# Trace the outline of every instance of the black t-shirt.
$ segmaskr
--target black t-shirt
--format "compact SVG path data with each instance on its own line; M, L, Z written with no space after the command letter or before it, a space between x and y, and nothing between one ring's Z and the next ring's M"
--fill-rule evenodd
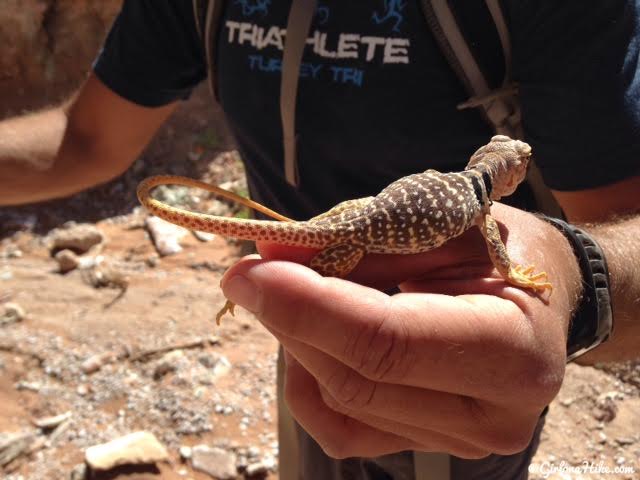
M228 0L222 16L216 54L218 95L246 165L253 198L293 218L307 218L345 199L372 195L397 178L431 168L447 171L463 168L471 153L490 138L492 132L476 110L457 111L456 107L467 95L440 51L420 11L419 0L321 1L311 28L303 60L297 105L298 162L301 182L297 190L285 182L279 100L282 49L290 0ZM609 0L605 2L508 0L505 9L512 39L514 79L519 83L525 133L547 184L557 190L578 190L608 184L640 172L640 76L636 74L640 49L639 8L633 0ZM192 88L206 76L203 48L196 30L191 0L126 0L94 67L99 78L118 94L141 105L158 106L187 96ZM473 48L482 56L495 47L495 39L476 38ZM503 66L492 61L491 77L500 78Z

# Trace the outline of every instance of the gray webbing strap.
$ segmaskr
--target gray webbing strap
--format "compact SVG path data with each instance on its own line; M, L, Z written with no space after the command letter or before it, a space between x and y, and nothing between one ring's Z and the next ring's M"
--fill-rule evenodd
M298 186L299 180L297 165L297 140L295 128L296 124L296 104L298 88L300 67L307 38L316 8L317 0L293 0L287 23L287 30L284 49L280 97L281 118L282 124L284 149L285 175L287 182L294 186Z
M545 184L541 173L535 162L532 160L527 173L527 181L534 195L538 207L543 213L554 217L563 218L564 216L561 208L551 191ZM500 0L486 0L487 6L493 19L500 38L501 43L505 60L505 79L503 85L506 87L511 84L512 76L512 51L509 30L500 4ZM520 105L515 96L505 98L514 112L510 122L515 138L524 139L524 131L522 127Z
M521 109L516 97L517 87L513 85L511 75L512 53L509 32L499 0L485 0L498 32L505 60L505 78L501 89L492 91L489 86L459 27L455 16L446 0L422 0L423 7L428 22L442 49L453 68L473 96L468 101L461 104L458 108L481 107L488 122L493 126L496 133L522 139L524 135L521 119ZM549 189L544 183L540 172L535 163L531 162L527 178L540 210L550 216L562 216L562 211Z
M439 25L444 38L439 38L441 42L446 41L461 69L467 81L467 86L475 96L481 98L491 94L491 90L460 29L454 14L450 8L447 0L431 0L426 2ZM483 111L490 123L494 125L497 133L502 133L512 136L516 135L511 131L510 118L514 112L505 102L498 98L482 104Z
M223 4L222 0L208 0L205 20L204 31L205 52L208 69L208 82L212 94L217 100L216 75L216 65L215 58L217 43L218 21L220 17Z
M493 19L498 33L503 51L503 54L505 62L505 86L512 78L512 53L510 36L507 24L504 17L502 9L500 5L500 0L486 0L486 4Z
M195 24L198 35L201 40L203 39L203 35L201 23L200 8L201 2L198 0L192 0L192 5L194 16Z

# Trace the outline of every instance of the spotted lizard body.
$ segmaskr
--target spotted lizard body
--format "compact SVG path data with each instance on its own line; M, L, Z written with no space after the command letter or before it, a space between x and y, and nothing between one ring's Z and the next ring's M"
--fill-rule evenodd
M249 220L214 216L182 210L165 204L151 197L150 192L156 185L177 184L199 187L228 197L229 193L206 184L182 177L158 176L144 180L138 188L138 198L149 212L172 223L191 229L254 241L267 241L285 245L315 248L321 250L310 262L310 267L322 275L344 277L355 267L366 253L401 254L421 253L436 248L474 226L478 226L486 241L490 257L496 269L508 283L540 292L552 288L544 272L533 274L533 267L523 268L511 262L501 238L497 223L490 214L490 203L512 193L525 176L531 152L529 144L498 135L474 153L464 171L453 173L442 173L432 170L404 177L392 183L376 196L342 202L330 210L307 221L295 222L252 202L250 206L280 221ZM228 302L216 319L228 310L232 312L233 305Z

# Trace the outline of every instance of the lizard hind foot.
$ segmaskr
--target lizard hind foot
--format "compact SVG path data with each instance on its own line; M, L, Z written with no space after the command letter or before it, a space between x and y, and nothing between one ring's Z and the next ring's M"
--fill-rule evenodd
M221 322L222 317L228 312L233 316L235 316L234 310L235 306L235 304L229 300L227 300L223 307L222 307L216 315L216 324L219 326Z
M533 266L524 267L519 265L510 268L508 275L507 281L512 284L519 287L532 289L537 292L544 292L546 289L552 292L553 288L552 284L546 281L547 280L547 276L546 272L541 272L534 274L535 267Z

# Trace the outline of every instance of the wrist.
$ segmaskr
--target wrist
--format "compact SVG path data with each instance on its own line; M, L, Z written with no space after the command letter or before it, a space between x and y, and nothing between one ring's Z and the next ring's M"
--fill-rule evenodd
M573 312L568 329L567 340L567 361L570 361L586 353L607 340L612 332L613 324L608 268L604 253L596 241L585 231L575 226L558 219L547 217L541 217L561 232L569 243L579 268L582 287L582 295Z

